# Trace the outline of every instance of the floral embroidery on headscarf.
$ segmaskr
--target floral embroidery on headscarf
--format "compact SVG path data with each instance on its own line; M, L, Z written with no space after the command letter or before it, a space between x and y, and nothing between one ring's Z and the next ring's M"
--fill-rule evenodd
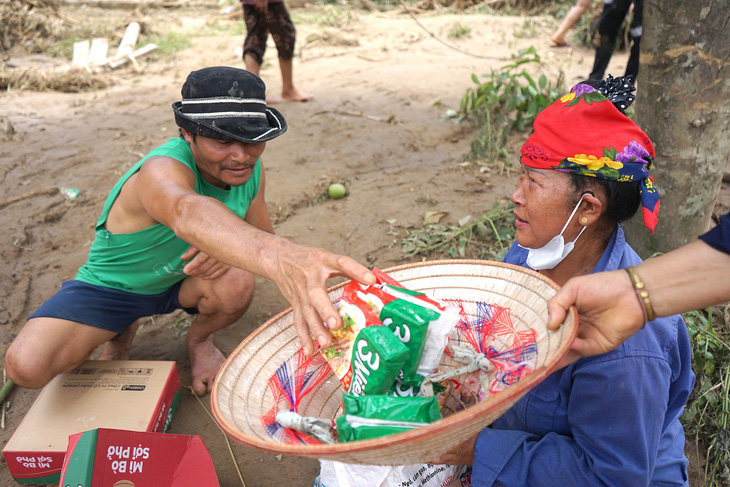
M589 85L581 83L579 83L572 88L570 93L567 94L560 98L560 102L567 103L577 98L580 99L580 97L587 93L596 92L596 89ZM589 105L592 101L588 101ZM570 104L566 106L570 106L574 104Z
M595 155L577 154L573 157L566 158L570 161L586 166L589 171L597 171L604 167L604 165L614 169L620 169L624 166L621 162L613 160L604 156L598 159Z
M650 169L652 165L652 158L646 149L633 140L628 146L624 147L624 152L618 153L616 155L616 161L624 162L628 163L635 162L647 164L647 169Z
M603 148L604 154L600 157L594 155L580 154L563 159L558 166L553 166L553 169L563 172L625 182L646 178L648 174L651 158L648 152L636 142L630 142L628 146L624 147L624 152L619 153L614 147Z
M576 97L577 96L596 91L597 90L593 87L587 84L583 83L578 83L571 89L571 93L574 93Z
M607 100L602 94L590 85L579 83L572 88L571 93L561 98L562 102L566 103L565 106L573 106L577 104L582 100L590 105L594 102L599 102Z
M561 97L560 100L561 102L566 103L572 100L576 97L575 93L573 93L571 92Z

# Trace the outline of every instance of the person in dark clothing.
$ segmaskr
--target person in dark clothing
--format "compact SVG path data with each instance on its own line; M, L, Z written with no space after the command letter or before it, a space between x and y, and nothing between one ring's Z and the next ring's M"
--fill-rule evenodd
M621 26L633 2L633 16L629 32L632 43L629 60L626 67L625 76L631 75L635 81L638 75L640 46L642 34L642 22L643 0L604 0L604 8L599 21L599 27L600 43L596 50L596 54L592 71L588 78L595 80L602 80L615 48Z

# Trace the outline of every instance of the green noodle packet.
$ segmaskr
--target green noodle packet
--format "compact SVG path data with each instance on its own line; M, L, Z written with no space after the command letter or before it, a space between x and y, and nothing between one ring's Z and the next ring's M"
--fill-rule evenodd
M346 394L343 397L344 413L336 419L338 441L345 442L376 438L422 427L441 419L441 414L435 397L395 397L383 395L357 396Z
M401 370L409 357L410 351L393 333L387 326L371 326L362 328L355 339L352 354L352 379L347 393L356 396L378 394L386 394L395 381L397 375Z
M397 378L401 383L418 387L422 383L424 376L417 374L426 344L426 340L430 323L439 319L440 313L403 299L397 299L384 305L378 317L409 350L410 354L402 369L398 373Z
M404 384L397 380L396 380L389 390L387 394L388 396L397 397L414 397L419 395L419 388L411 385Z
M420 386L416 386L405 384L397 380L396 380L387 393L388 396L397 397L409 397L422 396L420 392ZM433 394L424 397L438 396L439 394L443 394L446 389L441 383L430 383L430 385L433 389Z

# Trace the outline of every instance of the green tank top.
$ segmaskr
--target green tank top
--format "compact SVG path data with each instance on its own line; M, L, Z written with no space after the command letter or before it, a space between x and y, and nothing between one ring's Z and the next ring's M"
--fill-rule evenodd
M196 182L195 191L199 194L211 197L221 202L240 218L244 217L251 202L258 193L261 176L261 160L257 161L252 175L245 185L223 189L204 180L198 170L188 143L180 138L174 138L150 152L124 175L114 187L108 197L96 226L96 236L90 250L87 262L79 269L75 279L92 284L144 295L152 295L162 293L187 276L182 271L185 263L179 258L191 245L177 237L171 229L159 223L133 233L123 234L113 234L106 230L105 225L109 212L123 185L141 166L149 158L155 156L168 156L189 167L194 172Z

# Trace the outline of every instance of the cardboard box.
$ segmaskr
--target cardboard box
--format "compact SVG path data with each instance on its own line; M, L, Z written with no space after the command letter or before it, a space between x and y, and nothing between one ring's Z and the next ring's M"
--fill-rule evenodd
M61 476L61 486L86 487L150 486L169 487L219 487L213 463L202 439L198 436L177 435L157 433L134 432L110 429L99 429L73 435L69 439L68 447Z
M4 448L3 453L11 475L19 482L29 484L58 482L70 435L98 428L112 428L135 431L162 432L166 430L180 395L179 378L175 362L159 361L88 361L73 371L58 376L45 386Z

